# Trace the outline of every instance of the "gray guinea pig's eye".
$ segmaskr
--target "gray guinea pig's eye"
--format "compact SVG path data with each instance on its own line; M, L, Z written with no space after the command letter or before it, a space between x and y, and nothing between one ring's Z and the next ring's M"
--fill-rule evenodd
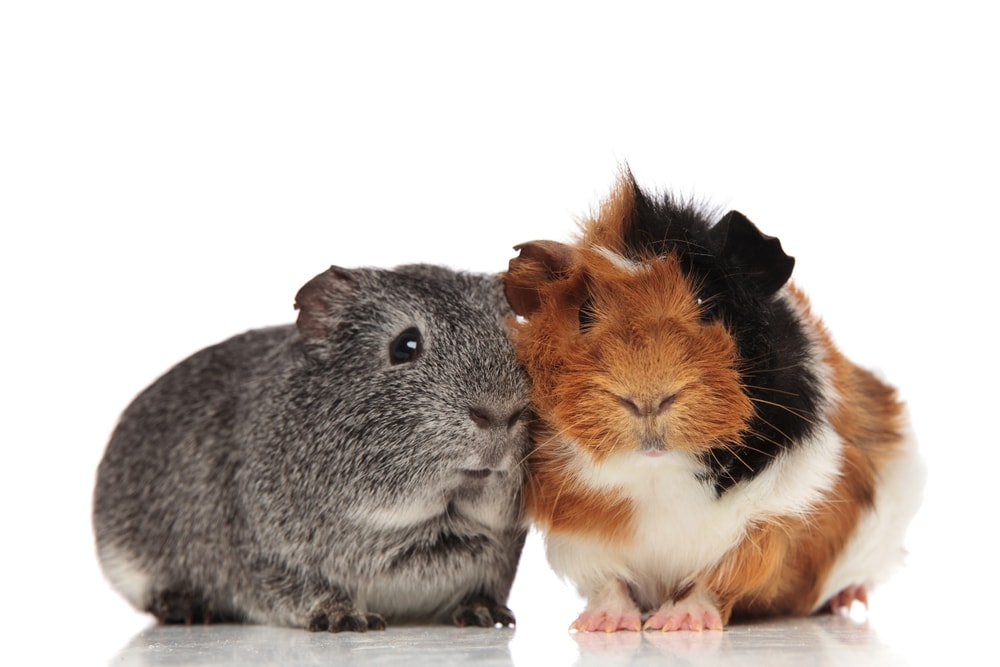
M410 327L398 335L391 343L389 347L390 362L394 365L411 362L416 359L422 350L422 337L419 330L414 327Z

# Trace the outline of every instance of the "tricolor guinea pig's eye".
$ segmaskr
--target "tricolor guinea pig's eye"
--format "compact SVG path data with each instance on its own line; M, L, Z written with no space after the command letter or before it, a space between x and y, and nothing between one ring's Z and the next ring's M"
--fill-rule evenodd
M579 308L579 328L582 334L590 330L596 320L596 314L594 308L593 300L588 297Z
M394 365L411 362L417 358L422 350L423 346L422 337L420 331L414 327L409 327L401 333L390 343L389 350L390 363Z
M699 318L706 323L718 320L720 318L719 299L718 295L711 293L706 290L702 290L697 293L696 300L699 310Z

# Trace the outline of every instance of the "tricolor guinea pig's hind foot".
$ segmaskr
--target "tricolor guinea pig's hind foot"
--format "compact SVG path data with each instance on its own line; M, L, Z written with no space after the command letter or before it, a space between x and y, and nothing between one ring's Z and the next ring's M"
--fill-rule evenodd
M852 607L854 602L860 602L867 610L868 606L868 596L866 588L862 585L851 585L842 590L832 597L824 608L831 613L849 613Z

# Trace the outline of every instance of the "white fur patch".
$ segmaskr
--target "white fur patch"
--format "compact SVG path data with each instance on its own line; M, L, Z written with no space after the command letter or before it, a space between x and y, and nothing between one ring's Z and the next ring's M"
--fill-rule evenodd
M111 545L105 545L100 548L99 559L103 571L106 577L116 590L137 609L144 609L148 606L151 584L151 577L133 561L120 551Z
M605 247L597 245L592 245L593 249L611 262L615 267L620 269L629 273L636 273L649 268L646 264L627 258Z
M356 509L353 518L357 522L371 525L377 529L384 530L394 530L418 525L440 515L446 511L447 505L443 499L436 503L427 502L420 499L412 499L411 502L404 503L399 506L390 508L384 507L361 509Z
M491 529L504 529L510 524L512 511L507 500L514 494L510 472L496 471L487 479L481 480L464 479L460 471L456 471L451 479L427 481L428 493L408 498L406 502L386 507L354 507L350 514L351 520L359 524L371 526L378 530L395 530L417 526L449 512L450 505L457 509L461 515ZM512 466L513 456L506 456L500 467ZM471 460L468 469L476 469L482 464L477 460ZM464 486L469 487L467 491L460 490Z
M884 582L902 563L905 556L904 543L906 530L921 503L926 474L924 461L917 452L915 438L908 431L900 449L900 457L890 461L879 471L874 506L863 515L853 535L833 566L824 585L817 609L834 595L849 586L864 585L869 592L877 585Z
M739 512L739 506L743 506L749 520L766 519L767 516L805 514L833 487L840 472L843 443L831 426L824 423L819 425L811 439L799 445L793 450L780 455L765 471L747 483L739 485L723 496L722 500L730 503L734 512Z

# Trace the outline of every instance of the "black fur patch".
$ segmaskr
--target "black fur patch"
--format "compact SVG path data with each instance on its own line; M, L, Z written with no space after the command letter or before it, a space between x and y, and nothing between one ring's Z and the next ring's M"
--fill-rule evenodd
M675 254L686 274L693 276L701 297L711 303L710 316L724 322L736 342L742 365L742 378L755 409L755 416L741 446L714 449L704 455L708 478L720 495L741 481L756 477L782 452L793 448L811 435L817 417L821 388L809 360L809 343L800 319L775 293L789 278L794 261L782 251L778 240L762 234L740 214L732 211L720 221L727 229L715 227L704 212L692 204L678 202L665 194L654 199L636 187L634 213L625 231L625 255L634 259Z

